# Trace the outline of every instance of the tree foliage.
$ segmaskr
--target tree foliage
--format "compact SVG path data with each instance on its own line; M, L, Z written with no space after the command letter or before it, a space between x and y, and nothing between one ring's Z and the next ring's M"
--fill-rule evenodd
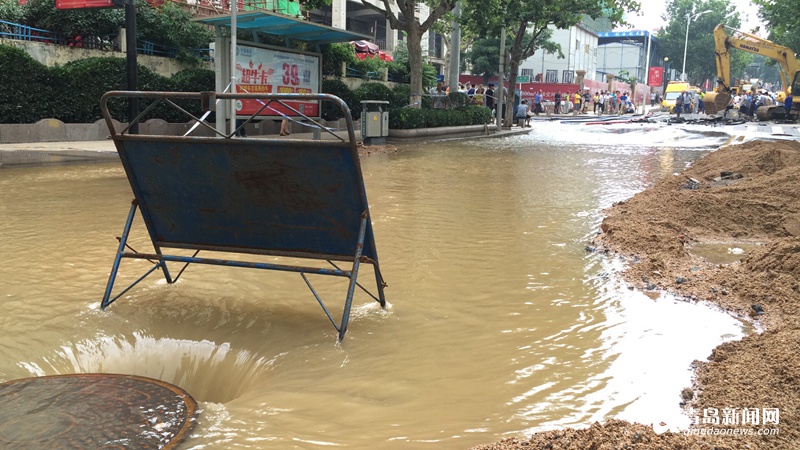
M124 25L124 13L122 9L90 9L56 10L55 5L55 0L29 0L24 7L24 24L60 33L66 36L78 36L76 35L99 37L117 34L120 26Z
M168 1L157 7L153 7L145 0L136 0L137 46L142 47L144 41L152 42L162 47L174 50L177 58L183 62L198 61L198 55L194 50L207 48L214 38L213 33L202 25L191 21L191 15L175 3ZM119 8L60 10L55 9L55 0L29 0L22 9L22 16L18 19L22 24L59 33L68 38L79 36L85 38L98 38L105 41L109 36L116 35L125 24L124 10ZM0 15L6 10L13 11L11 7L1 6ZM0 6L10 0L0 0Z
M444 56L444 76L445 80L449 80L449 75L451 60L454 48L456 47L460 57L460 65L463 65L463 57L465 53L473 44L478 37L471 29L464 27L459 27L460 35L460 41L457 46L453 46L451 42L452 33L454 28L453 25L459 19L451 12L447 12L433 25L432 29L441 36L446 50Z
M424 34L446 13L452 10L458 0L428 0L430 9L428 17L421 21L420 16L417 12L418 2L402 0L393 5L389 0L380 0L380 7L371 3L366 0L362 0L362 4L368 8L379 12L385 15L392 29L404 31L406 35L410 69L410 83L411 91L410 104L414 107L419 107L423 90L423 63L421 42Z
M24 17L24 9L16 0L0 0L0 20L15 23L21 23ZM3 24L0 24L0 31L11 31L8 27Z
M797 54L800 50L800 16L800 3L796 0L752 0L758 7L759 11L759 15L766 24L769 31L768 38L772 41L790 48Z
M187 60L194 57L196 49L205 49L214 39L213 33L207 28L191 20L191 15L177 4L169 1L154 9L146 0L137 0L136 4L137 26L137 43L143 38L167 48L173 48L177 50L176 57L180 60Z
M515 85L520 62L531 56L540 48L550 52L559 51L558 47L548 39L548 26L563 30L579 24L585 15L592 18L607 17L612 24L623 23L623 14L627 12L639 12L639 3L635 0L470 0L465 2L462 23L477 31L479 35L487 37L499 36L501 30L505 28L509 37L513 39L513 43L508 52L510 70L509 85ZM513 105L513 95L507 99L507 108L510 112ZM510 126L512 114L507 114L505 125Z
M499 58L500 38L487 38L477 39L470 48L465 53L466 61L470 64L472 73L482 75L486 83L490 77L497 75L499 70ZM510 43L507 39L506 48L510 48ZM508 70L506 70L504 75L508 74Z
M669 58L671 69L675 69L680 73L684 65L684 51L686 55L685 66L688 80L691 84L700 85L706 80L715 80L717 73L713 30L721 22L733 28L740 28L739 14L729 0L670 0L664 18L668 25L657 34L662 54ZM733 51L731 55L731 73L733 78L740 78L747 65L753 57L745 52ZM687 14L693 14L689 26L687 39ZM735 11L728 15L727 11Z
M489 78L498 75L500 58L499 54L500 42L500 38L494 38L489 37L476 40L473 45L469 48L465 54L467 62L471 65L471 73L480 74L484 79L484 83L488 82ZM560 58L564 57L560 45L554 43L549 40L553 32L549 29L547 29L538 37L541 42L537 47L546 49L548 52L557 53ZM513 45L513 36L507 36L505 47L507 49L511 49ZM523 39L523 46L528 44L534 38L528 33ZM504 76L507 76L510 72L510 65L505 65Z
M345 76L342 72L342 64L349 65L354 63L357 59L355 53L354 46L349 43L332 43L321 46L322 62L322 71L324 75Z

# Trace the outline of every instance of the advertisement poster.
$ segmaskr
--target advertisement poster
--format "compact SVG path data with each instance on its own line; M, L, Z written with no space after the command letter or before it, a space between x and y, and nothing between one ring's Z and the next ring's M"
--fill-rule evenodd
M303 94L318 93L320 86L320 56L316 54L296 53L267 48L244 46L237 46L235 63L237 83L237 93L288 93ZM320 111L318 101L284 101L287 105L308 117L319 117ZM258 115L265 116L300 116L297 112L276 102L272 102ZM264 102L257 100L244 100L236 104L237 115L252 115L264 106Z
M649 69L648 86L661 86L663 82L663 71L664 67L656 66L654 67L650 67Z

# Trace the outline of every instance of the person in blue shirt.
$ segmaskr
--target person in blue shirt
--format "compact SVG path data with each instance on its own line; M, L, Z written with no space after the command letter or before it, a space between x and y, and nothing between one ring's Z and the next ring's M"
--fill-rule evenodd
M786 116L787 120L791 120L792 119L790 116L793 102L793 98L791 93L789 93L786 97L784 101L784 107L786 112Z
M540 112L543 112L542 103L542 92L540 89L534 96L534 113L538 116Z

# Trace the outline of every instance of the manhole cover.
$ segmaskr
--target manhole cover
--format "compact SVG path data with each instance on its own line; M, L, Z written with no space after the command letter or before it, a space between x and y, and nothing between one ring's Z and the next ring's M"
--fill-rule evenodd
M181 388L159 380L130 375L102 374L74 374L21 379L0 383L0 446L4 449L89 449L172 449L187 435L193 426L197 405L194 399Z

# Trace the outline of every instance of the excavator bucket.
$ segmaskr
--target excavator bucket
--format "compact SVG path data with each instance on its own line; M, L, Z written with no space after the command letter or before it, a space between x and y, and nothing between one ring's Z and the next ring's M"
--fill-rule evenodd
M711 115L715 115L719 112L724 112L730 102L731 98L731 94L727 93L718 93L712 92L706 94L704 100L704 105L706 114Z

